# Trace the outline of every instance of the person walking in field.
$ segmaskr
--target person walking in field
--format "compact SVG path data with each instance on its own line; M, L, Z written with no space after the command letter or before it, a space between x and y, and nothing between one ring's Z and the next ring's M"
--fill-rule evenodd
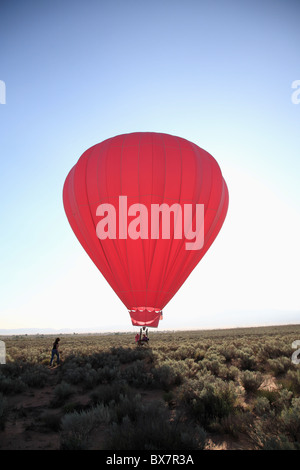
M56 338L55 342L53 343L52 352L50 363L50 368L52 365L54 358L55 355L57 359L57 365L61 364L60 363L59 350L59 344L60 338Z

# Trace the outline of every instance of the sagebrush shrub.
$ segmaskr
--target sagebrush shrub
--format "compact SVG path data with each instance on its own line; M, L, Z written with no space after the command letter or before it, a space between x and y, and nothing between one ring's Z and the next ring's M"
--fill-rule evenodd
M152 372L154 381L157 386L165 391L169 391L173 387L182 383L183 379L182 374L179 373L177 367L168 364L164 364L160 366L153 369Z
M296 394L300 394L300 369L299 369L295 371L293 370L289 370L286 375L286 379L284 382L284 383L287 387L290 390L294 393Z
M48 370L44 368L45 367L39 365L35 365L34 367L29 368L26 370L24 372L21 376L22 381L30 387L36 388L40 388L44 387L47 383L49 375Z
M49 374L47 369L41 365L18 361L13 363L9 363L1 366L0 377L0 392L7 394L17 394L23 392L27 387L39 388L44 387L48 380Z
M283 356L290 357L292 349L290 344L286 344L282 339L278 338L276 339L271 339L266 341L264 345L262 345L260 355L260 357L264 359L265 360L271 359L275 359L281 356Z
M254 372L247 370L241 373L241 382L246 392L250 392L252 393L256 392L259 388L263 381L263 377L261 373L259 372Z
M23 392L26 388L26 384L22 381L20 377L13 378L4 376L0 372L0 392L1 392L5 395L12 395L17 394Z
M280 416L282 421L283 428L295 441L300 441L300 398L294 398L290 407L283 409Z
M210 424L210 431L213 432L230 435L236 438L242 433L245 433L248 428L252 426L253 422L253 415L248 411L238 409L238 410L235 409L230 413L226 416L222 417L215 421Z
M226 362L230 362L233 359L238 356L237 350L234 345L226 344L225 345L220 347L220 354L223 355L226 361Z
M153 374L149 370L148 366L143 360L138 360L133 363L131 363L124 368L120 374L120 378L128 382L128 384L137 387L150 386L153 382Z
M88 448L91 432L99 425L104 423L108 424L111 419L109 408L101 404L88 411L75 412L67 414L63 417L61 421L60 444L60 448L63 450L87 450Z
M292 442L289 441L287 437L283 435L279 435L279 436L266 437L262 442L262 447L261 445L262 450L279 450L283 451L284 450L299 450L299 447Z
M229 381L234 381L238 378L239 372L238 368L234 366L232 366L222 365L219 369L218 376L223 379Z
M273 405L273 406L277 413L278 412L282 411L284 408L288 408L290 407L293 396L293 393L290 391L284 388L282 390L278 390L278 396L276 400Z
M257 367L257 360L255 356L248 350L249 351L241 351L239 354L239 364L241 369L244 370L248 370L252 371L256 369Z
M257 398L254 404L253 410L258 416L262 416L270 412L271 408L269 400L265 397L262 396Z
M188 425L177 420L170 422L165 408L157 404L155 406L151 405L144 407L143 412L136 415L136 419L133 420L127 415L123 417L122 421L118 423L114 422L108 432L105 449L110 450L174 450L200 450L204 448L206 439L206 433L201 427Z
M268 359L267 363L268 363L271 369L275 376L278 376L284 374L291 366L291 360L288 358L283 356L276 359Z
M91 394L92 403L97 404L102 403L107 404L113 400L116 404L122 399L120 398L129 395L133 395L129 388L127 384L123 382L113 382L115 383L101 385L95 390Z
M73 388L69 383L63 381L55 387L54 392L54 397L52 402L53 406L61 406L66 400L68 398L74 393L74 389Z
M210 353L207 357L204 358L201 364L203 368L204 367L213 374L217 376L219 373L221 368L222 368L224 361L225 363L225 358L222 356L218 355L214 353Z
M182 386L178 396L180 403L186 408L189 415L203 426L206 427L215 420L228 416L231 411L233 411L237 396L237 392L236 388L232 382L225 382L222 380L208 374L196 380L190 380Z

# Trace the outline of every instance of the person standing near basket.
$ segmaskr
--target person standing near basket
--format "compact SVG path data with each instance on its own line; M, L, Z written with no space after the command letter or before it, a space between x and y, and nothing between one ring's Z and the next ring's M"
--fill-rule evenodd
M59 344L60 338L56 338L55 342L53 343L52 352L50 363L50 368L52 365L54 358L55 355L57 359L57 364L58 366L60 362L59 351Z

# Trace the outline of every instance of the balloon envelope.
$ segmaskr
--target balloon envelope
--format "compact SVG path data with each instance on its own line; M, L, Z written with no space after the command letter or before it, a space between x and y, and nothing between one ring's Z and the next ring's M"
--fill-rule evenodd
M220 230L228 210L228 190L217 162L210 154L196 145L182 138L161 133L137 132L110 138L88 149L79 159L66 178L63 191L64 208L71 227L82 246L129 311L133 325L158 326L162 311L210 247Z

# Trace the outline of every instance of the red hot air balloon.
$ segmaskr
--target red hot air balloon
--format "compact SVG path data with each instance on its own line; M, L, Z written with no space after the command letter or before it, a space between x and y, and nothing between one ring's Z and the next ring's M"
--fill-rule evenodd
M161 133L137 132L113 137L93 146L84 152L67 176L63 191L64 208L71 227L82 246L129 311L133 325L157 327L162 314L162 310L175 294L210 247L222 227L228 208L228 190L217 162L209 153L183 138Z

